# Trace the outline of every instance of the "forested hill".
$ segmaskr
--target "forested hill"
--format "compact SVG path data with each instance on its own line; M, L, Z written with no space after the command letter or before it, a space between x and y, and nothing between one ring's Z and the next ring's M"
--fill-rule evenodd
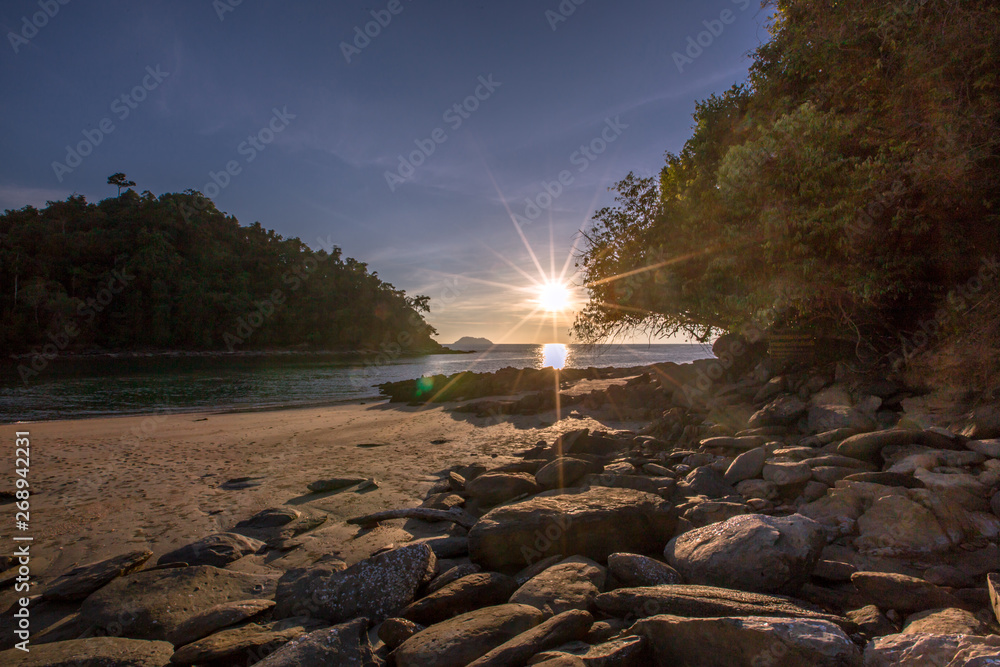
M403 353L441 351L421 313L429 311L428 297L411 297L378 278L365 264L343 256L331 239L317 239L315 250L297 238L284 239L259 223L242 227L235 217L223 214L210 201L193 192L155 195L128 191L94 205L77 195L39 210L30 206L0 215L0 345L10 353L38 350L145 350L152 349L229 351L286 348L365 351L389 345Z

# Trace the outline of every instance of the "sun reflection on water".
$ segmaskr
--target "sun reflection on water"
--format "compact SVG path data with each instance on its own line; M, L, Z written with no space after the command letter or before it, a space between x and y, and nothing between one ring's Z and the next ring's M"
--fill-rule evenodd
M552 367L556 369L563 369L566 363L568 352L565 344L544 344L542 352L543 358L542 367Z

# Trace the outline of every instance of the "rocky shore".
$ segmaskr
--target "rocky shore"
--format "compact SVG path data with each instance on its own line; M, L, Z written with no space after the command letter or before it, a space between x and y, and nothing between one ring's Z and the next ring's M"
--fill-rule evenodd
M47 583L32 605L67 605L76 611L32 639L30 654L13 649L0 653L3 665L232 665L567 666L724 665L787 666L992 665L1000 652L1000 409L941 407L889 378L856 373L843 364L780 366L766 358L721 347L716 360L614 371L514 372L398 384L382 389L393 401L472 400L449 409L493 416L587 409L647 424L633 431L572 430L520 452L512 463L455 465L435 484L419 507L392 507L347 521L373 531L392 521L422 526L430 536L394 544L351 564L325 553L303 562L289 559L318 524L290 504L268 508L242 520L229 532L211 535L151 561L152 551L136 551L76 568ZM564 381L621 379L619 384L572 392ZM268 568L241 566L252 553L274 555ZM365 483L364 479L325 480L310 490Z

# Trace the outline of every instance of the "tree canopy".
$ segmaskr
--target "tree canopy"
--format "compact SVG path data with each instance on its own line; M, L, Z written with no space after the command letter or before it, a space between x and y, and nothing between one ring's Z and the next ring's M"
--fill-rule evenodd
M195 191L159 195L129 191L94 205L75 195L39 210L30 206L0 215L0 345L11 352L24 352L53 343L61 349L136 349L233 350L290 348L371 350L389 344L411 354L442 349L430 336L436 332L420 315L429 311L428 296L409 297L331 244L316 251L297 238L285 238L257 222L245 227Z
M1000 250L998 155L1000 31L1000 7L990 0L781 0L767 6L773 11L770 40L755 51L748 81L695 105L693 134L678 154L669 153L658 179L627 175L617 186L616 205L597 211L581 261L591 300L574 327L582 339L602 339L636 328L663 334L687 333L703 340L715 333L757 326L804 330L853 340L873 353L886 348L944 306L956 287L966 285Z

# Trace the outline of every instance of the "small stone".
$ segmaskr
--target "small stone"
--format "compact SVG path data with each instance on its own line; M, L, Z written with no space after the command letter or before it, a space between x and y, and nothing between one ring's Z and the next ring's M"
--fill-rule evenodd
M868 605L859 609L848 611L846 615L849 620L857 624L860 628L862 633L870 638L896 633L898 629L888 617L875 605Z
M163 555L158 559L157 564L162 565L173 563L186 563L190 566L208 565L220 568L249 554L256 552L265 545L262 541L235 533L227 532L214 534Z
M297 519L301 516L301 512L291 508L285 507L277 507L263 510L251 517L236 524L233 530L242 528L255 529L262 529L279 527L287 524Z
M411 637L426 628L404 618L393 617L385 620L380 626L378 630L378 636L390 650L393 650Z

